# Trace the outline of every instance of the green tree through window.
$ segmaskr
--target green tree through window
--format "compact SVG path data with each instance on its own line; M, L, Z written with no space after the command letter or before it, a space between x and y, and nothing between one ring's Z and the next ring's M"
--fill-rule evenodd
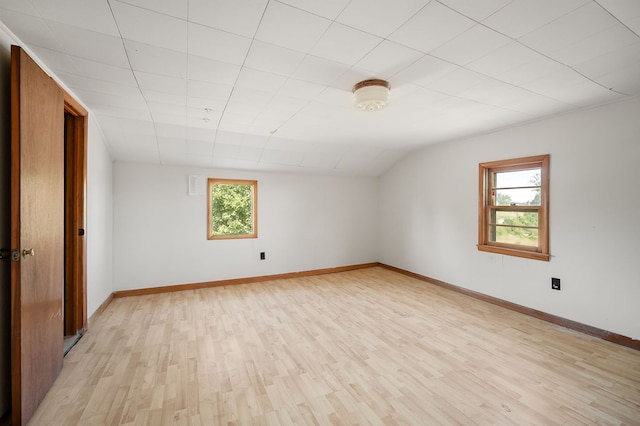
M257 181L251 181L216 179L209 179L208 226L208 239L253 238L257 237L256 217Z

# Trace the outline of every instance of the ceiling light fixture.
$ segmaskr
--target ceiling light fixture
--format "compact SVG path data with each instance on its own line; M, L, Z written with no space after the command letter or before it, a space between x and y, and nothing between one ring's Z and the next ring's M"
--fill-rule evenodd
M387 81L379 79L368 79L355 84L353 88L354 99L356 107L363 111L376 111L385 107L389 101L389 97L390 85Z

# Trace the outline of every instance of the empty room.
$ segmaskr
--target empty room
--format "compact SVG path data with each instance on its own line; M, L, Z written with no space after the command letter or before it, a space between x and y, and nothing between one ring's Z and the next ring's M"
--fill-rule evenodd
M317 425L572 424L640 425L640 2L631 0L0 0L0 221L0 425Z

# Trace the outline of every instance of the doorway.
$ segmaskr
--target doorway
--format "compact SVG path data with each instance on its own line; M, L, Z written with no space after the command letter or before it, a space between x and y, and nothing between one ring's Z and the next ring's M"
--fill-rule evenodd
M66 333L82 333L86 328L86 246L85 242L87 119L87 112L49 76L19 46L11 46L11 96L10 215L11 337L10 341L11 363L11 424L26 424L62 369L63 359L63 338Z
M80 338L87 328L86 295L86 245L85 241L86 227L86 176L87 142L87 111L65 92L64 101L65 177L65 222L64 227L65 279L63 300L64 326L64 343L63 348L65 356Z

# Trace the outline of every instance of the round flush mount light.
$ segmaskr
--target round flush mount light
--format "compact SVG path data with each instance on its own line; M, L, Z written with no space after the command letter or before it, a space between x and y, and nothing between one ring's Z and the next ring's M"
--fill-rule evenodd
M389 97L390 85L387 81L379 79L371 79L369 80L365 80L355 84L353 90L355 106L363 111L376 111L385 107L389 101Z

